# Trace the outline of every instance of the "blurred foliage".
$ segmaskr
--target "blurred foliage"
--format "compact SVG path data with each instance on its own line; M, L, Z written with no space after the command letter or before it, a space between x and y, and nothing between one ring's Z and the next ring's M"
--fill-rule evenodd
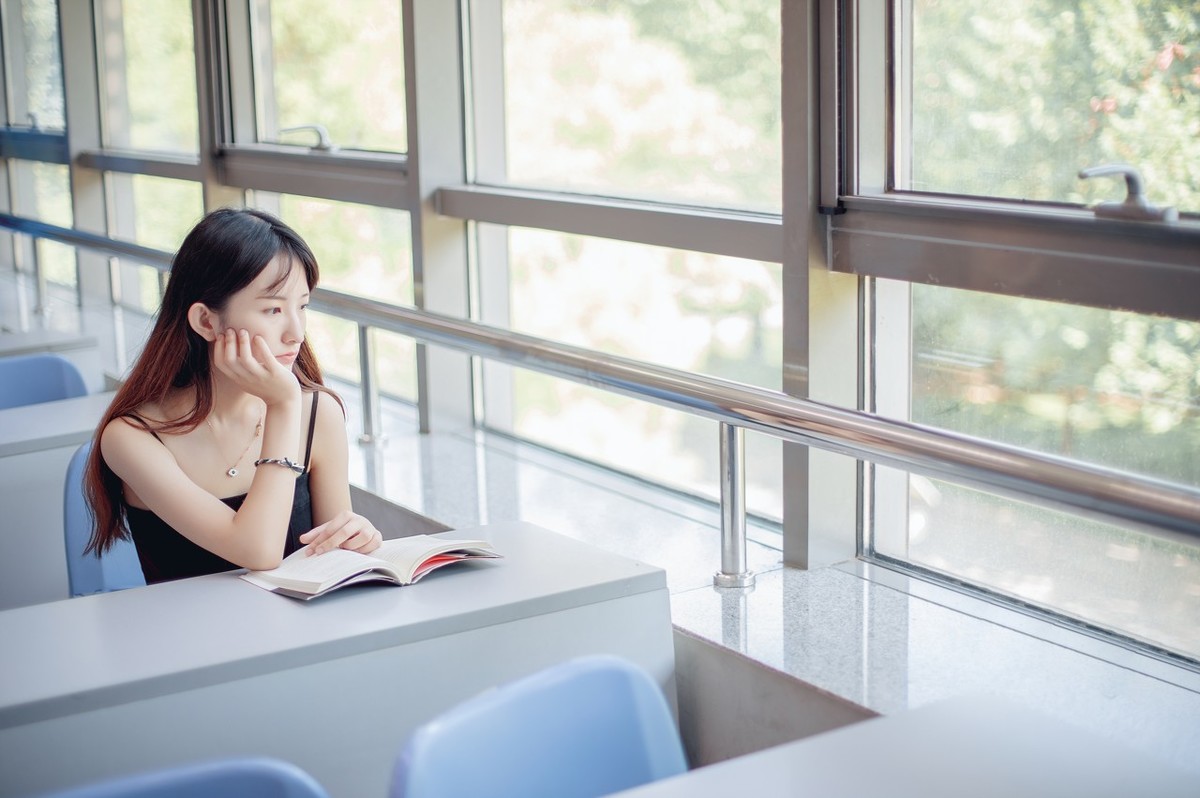
M150 150L195 153L198 149L198 117L191 3L186 0L121 0L123 36L103 38L111 74L122 76L125 83L108 84L109 99L105 115L105 138L109 146Z
M507 174L512 182L630 197L645 197L691 204L778 210L781 206L781 157L779 3L768 0L657 0L648 3L637 0L506 0L504 7L504 53Z
M269 7L269 26L260 17L256 58L260 86L258 92L260 140L312 145L317 140L312 132L279 135L279 129L311 124L324 124L334 144L346 148L407 152L406 112L401 3L391 0L273 0L269 4L255 4L259 14ZM269 43L262 38L269 31Z
M1191 0L1031 0L1003 3L988 0L914 0L914 42L912 62L912 186L915 190L1081 203L1124 198L1124 182L1118 179L1079 180L1076 173L1083 167L1115 162L1132 163L1142 172L1151 201L1200 212L1200 6Z
M19 126L30 124L29 114L35 116L39 128L61 130L65 125L62 67L60 54L56 0L21 0L21 12L24 59L24 86L9 85L9 90L15 92L10 101L10 111L14 116L9 122Z
M1192 484L1200 484L1200 462L1194 454L1200 444L1200 323L927 286L915 285L913 289L913 420L979 436Z

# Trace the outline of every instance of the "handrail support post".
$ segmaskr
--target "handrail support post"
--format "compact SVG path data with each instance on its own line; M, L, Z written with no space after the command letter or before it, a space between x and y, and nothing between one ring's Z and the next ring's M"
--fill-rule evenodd
M380 397L375 366L374 348L370 325L359 323L357 327L358 333L359 364L361 384L362 422L362 433L359 437L359 443L364 445L377 443L382 441Z
M713 576L715 587L730 588L744 588L754 586L756 576L747 568L746 555L745 464L744 431L743 427L720 421L719 428L720 437L721 533L721 570Z

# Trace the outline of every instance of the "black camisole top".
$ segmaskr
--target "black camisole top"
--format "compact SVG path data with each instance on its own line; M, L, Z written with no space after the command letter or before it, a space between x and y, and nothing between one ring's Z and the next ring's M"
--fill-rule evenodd
M127 526L136 548L146 582L149 584L233 570L240 567L190 541L151 511L126 505ZM298 537L312 528L312 513L309 483L309 468L319 392L314 390L304 460L304 472L297 477L284 552L285 557L302 547ZM235 511L239 509L246 498L245 494L220 499ZM150 431L157 439L158 435L139 418L131 416Z

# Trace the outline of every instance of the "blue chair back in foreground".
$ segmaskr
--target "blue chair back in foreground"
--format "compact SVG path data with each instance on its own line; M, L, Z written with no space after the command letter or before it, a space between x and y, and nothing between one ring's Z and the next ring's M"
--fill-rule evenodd
M390 798L466 798L473 796L528 798L587 798L604 795L684 772L687 766L674 719L658 685L640 667L614 656L598 655L571 660L471 698L416 730L396 760Z
M0 409L29 405L87 395L88 391L81 372L72 362L57 354L34 354L0 358Z
M42 798L217 798L329 798L327 791L301 768L288 762L266 757L247 757L190 764L106 780L50 794Z
M118 540L101 558L84 551L91 536L93 527L92 515L83 495L83 475L85 463L93 445L91 440L79 447L69 461L64 488L64 535L70 595L74 597L141 586L146 584L134 544L129 540Z

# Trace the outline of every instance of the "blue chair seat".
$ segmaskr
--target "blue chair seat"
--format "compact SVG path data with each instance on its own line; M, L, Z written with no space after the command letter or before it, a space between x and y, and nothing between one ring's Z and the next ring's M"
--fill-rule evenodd
M146 585L135 545L128 539L119 540L101 557L84 552L94 527L92 515L83 495L83 473L93 442L89 440L79 447L69 461L64 488L64 533L70 596L75 597Z
M88 391L84 380L78 368L64 357L54 354L35 354L0 358L0 409L29 405L87 395Z
M660 689L644 670L616 656L596 655L572 660L471 698L416 730L394 763L391 798L467 798L472 795L493 798L591 798L631 788L686 771L686 762L673 717Z

